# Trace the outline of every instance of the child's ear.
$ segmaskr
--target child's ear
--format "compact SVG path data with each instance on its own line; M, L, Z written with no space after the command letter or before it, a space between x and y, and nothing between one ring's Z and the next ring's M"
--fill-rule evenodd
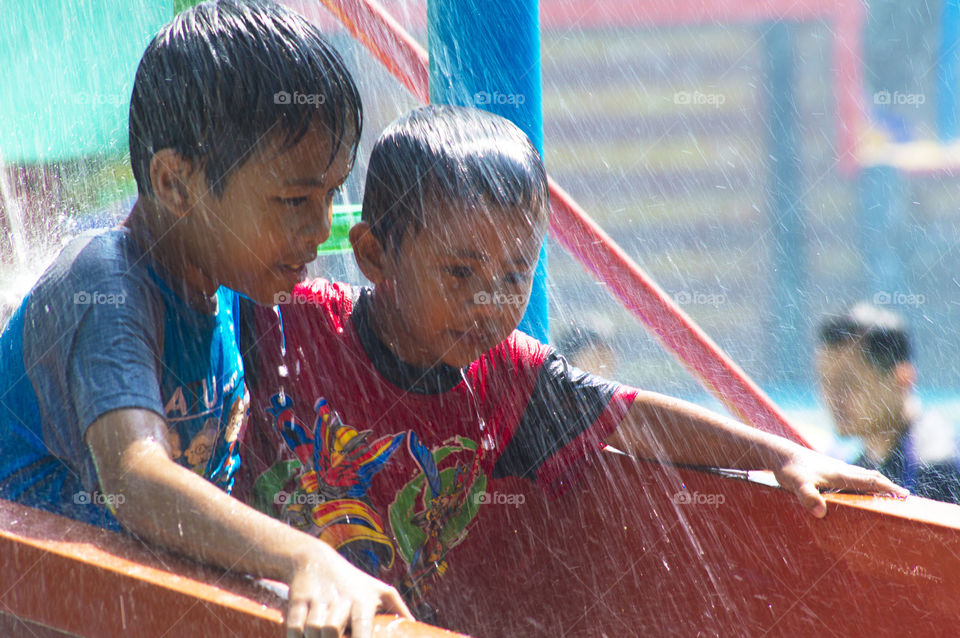
M193 207L193 203L189 183L195 167L193 162L173 149L165 148L155 153L151 159L150 166L150 177L155 199L165 208L179 217L188 214Z
M916 370L912 363L908 362L900 362L895 365L893 369L894 377L897 384L903 391L911 391L916 381Z
M386 255L382 244L372 233L369 225L365 222L358 222L349 230L349 238L358 267L367 279L374 284L380 284L385 280L387 272Z

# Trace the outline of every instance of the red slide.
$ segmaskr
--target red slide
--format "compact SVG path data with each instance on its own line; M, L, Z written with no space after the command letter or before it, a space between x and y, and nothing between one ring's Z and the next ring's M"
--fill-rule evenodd
M828 515L822 521L805 512L793 495L769 486L689 469L677 469L610 453L562 497L548 501L533 485L521 480L493 480L486 490L490 496L464 542L451 550L450 568L436 591L441 621L446 627L476 636L745 636L866 636L957 636L960 628L960 507L912 497L905 501L850 495L828 495Z

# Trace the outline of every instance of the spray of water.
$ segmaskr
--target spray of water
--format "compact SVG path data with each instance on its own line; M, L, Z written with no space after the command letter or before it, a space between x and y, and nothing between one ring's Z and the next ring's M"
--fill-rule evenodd
M10 228L10 237L14 267L19 268L25 265L27 251L24 225L22 213L19 203L14 195L10 182L6 163L2 155L0 155L0 210L3 210Z

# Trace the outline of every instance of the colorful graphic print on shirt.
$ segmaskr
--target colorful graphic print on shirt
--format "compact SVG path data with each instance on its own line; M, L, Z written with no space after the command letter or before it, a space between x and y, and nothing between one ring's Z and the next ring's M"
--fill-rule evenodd
M259 501L272 503L280 518L297 528L326 541L357 566L376 576L383 577L391 571L398 553L404 567L395 584L409 602L420 608L429 589L446 572L448 552L466 538L468 526L476 516L488 481L481 467L484 450L468 437L456 437L430 450L412 430L376 437L371 430L360 431L343 423L322 397L314 403L316 422L310 427L296 418L294 398L286 393L273 394L268 411L279 434L298 460L281 462L260 476L255 487ZM368 495L374 477L390 463L410 465L412 477L393 494Z

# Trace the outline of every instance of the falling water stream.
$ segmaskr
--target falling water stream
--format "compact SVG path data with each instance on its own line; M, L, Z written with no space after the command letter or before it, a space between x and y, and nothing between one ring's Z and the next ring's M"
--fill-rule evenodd
M4 228L2 232L9 230L9 248L11 252L9 263L0 263L0 330L5 324L35 281L40 272L38 263L43 264L46 260L37 258L36 250L31 251L24 222L23 211L10 182L10 173L2 155L0 155L0 210L3 214L0 221L5 220L8 228Z
M876 241L898 257L899 282L875 288L882 273L862 257L864 236L889 209L863 201L866 183L838 173L835 143L838 118L832 72L833 24L820 18L791 23L793 104L798 185L789 212L800 211L804 230L789 241L778 235L784 216L770 204L769 187L781 178L772 168L783 165L770 151L779 130L771 125L769 64L775 48L766 34L772 23L666 20L652 26L638 4L542 0L544 155L548 171L690 316L802 425L814 425L811 439L825 449L836 444L829 416L817 400L812 369L816 320L825 313L864 296L909 316L916 329L920 392L949 407L951 417L960 415L957 393L960 327L954 316L960 293L957 282L957 179L954 174L890 177L877 192L899 209L904 226ZM650 595L661 594L664 613L682 619L684 601L656 588L658 577L676 583L685 557L675 546L682 543L694 556L713 556L686 587L713 599L699 607L723 620L736 617L741 589L788 559L770 545L732 576L713 549L746 545L725 528L703 526L710 515L689 502L668 502L644 519L654 496L687 488L669 468L644 485L624 485L613 475L600 487L612 521L623 510L648 527L635 548L606 547L591 537L584 541L597 561L625 554L621 579ZM629 385L692 399L721 410L685 371L576 261L549 242L550 314L555 336L568 327L597 327L617 355L609 374ZM289 1L323 22L359 80L365 111L364 133L355 168L345 187L344 202L361 201L366 161L372 142L387 123L417 103L312 0ZM878 112L869 135L920 135L932 128L935 68L920 63L920 27L908 33L916 72L889 75L905 85L885 85L884 63L875 61L864 82L894 104L866 103L866 110ZM0 148L0 203L10 234L10 264L0 264L0 327L30 288L46 259L39 255L30 210L23 211ZM310 275L366 284L350 253L323 256L308 267ZM421 1L397 0L383 4L423 42L427 42ZM777 256L796 248L804 265L786 302L773 294L782 273ZM779 531L768 520L755 525L752 511L715 510L740 524L731 528L756 536ZM475 389L461 370L474 411L482 450L493 451L497 443L480 409ZM596 583L590 564L576 565L567 582L602 592L616 583ZM799 307L799 324L778 322L779 303ZM286 343L281 341L280 378L288 382L299 371L288 369ZM617 19L603 19L603 4L621 7ZM797 357L781 357L783 340L793 344ZM550 514L576 521L577 512L552 510ZM599 601L592 612L618 614ZM891 34L879 35L867 44L893 41ZM279 386L280 404L294 388ZM678 16L689 18L691 12L676 5ZM848 460L859 450L846 447ZM794 601L803 614L805 601Z
M14 268L19 268L25 266L27 253L27 246L23 216L20 205L15 196L9 180L8 166L0 154L0 210L4 211L10 230L10 236Z

